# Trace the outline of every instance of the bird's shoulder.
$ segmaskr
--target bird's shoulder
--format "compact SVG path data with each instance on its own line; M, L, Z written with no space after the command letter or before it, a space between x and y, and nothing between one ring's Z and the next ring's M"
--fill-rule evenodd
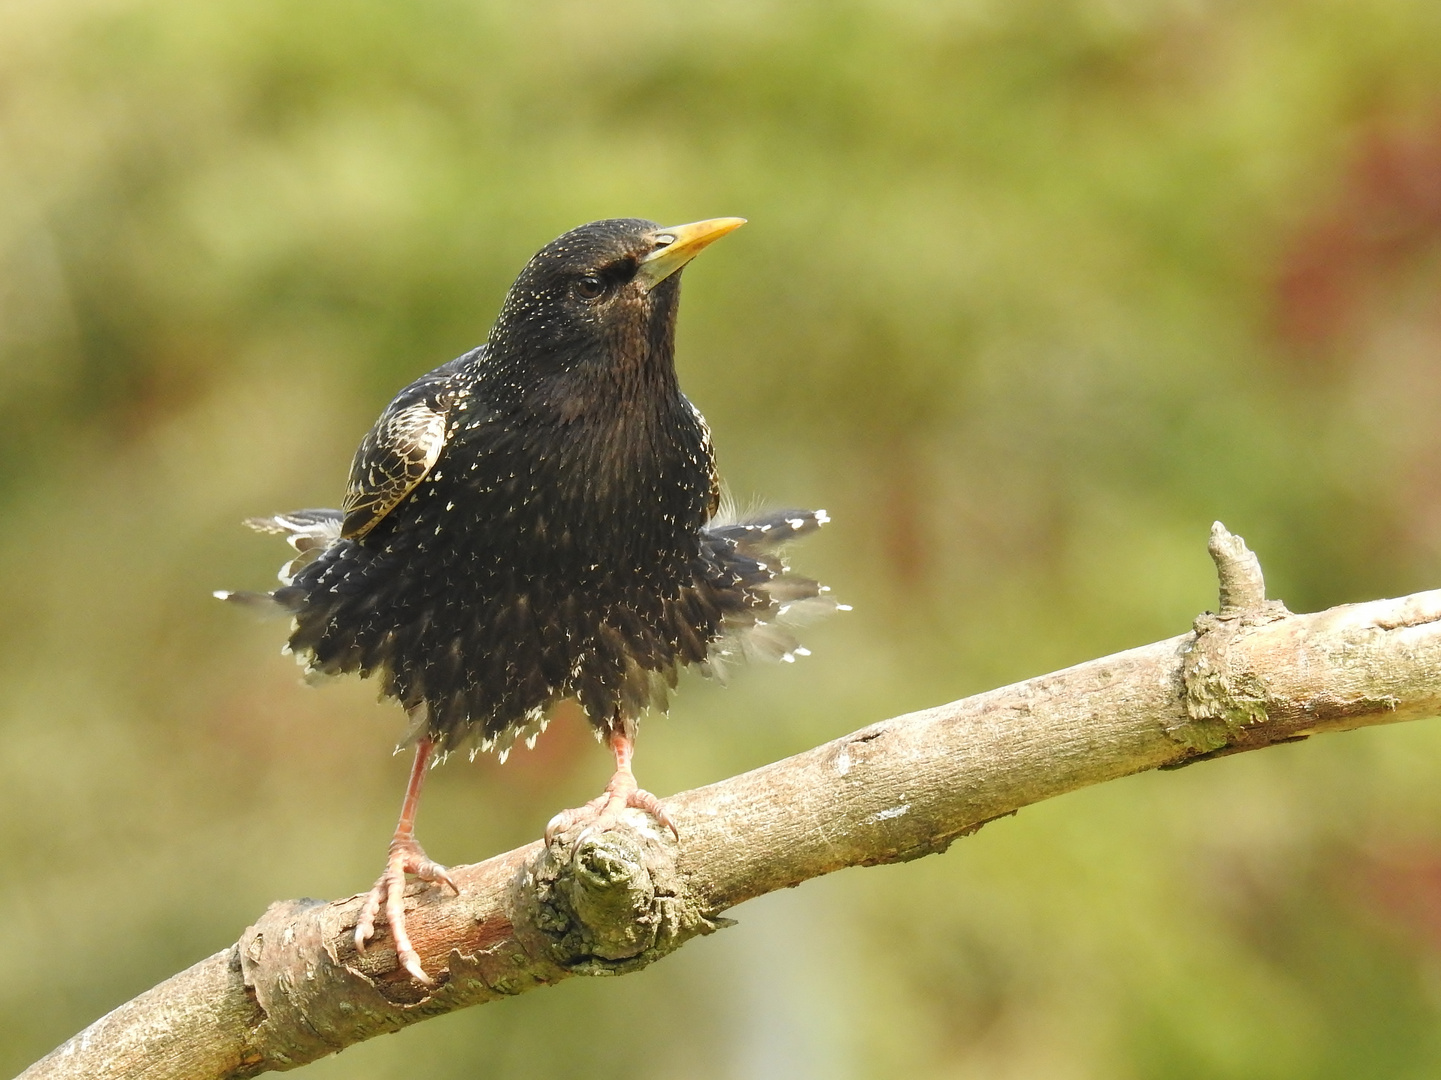
M698 430L700 441L699 455L708 472L709 489L706 502L705 517L708 520L714 517L719 511L723 497L722 483L715 462L714 450L710 428L704 416L689 398L682 394L681 398Z
M421 376L398 393L362 440L352 463L343 508L342 536L359 540L369 532L420 484L439 458L447 440L450 415L469 385L468 376L484 355L484 345Z

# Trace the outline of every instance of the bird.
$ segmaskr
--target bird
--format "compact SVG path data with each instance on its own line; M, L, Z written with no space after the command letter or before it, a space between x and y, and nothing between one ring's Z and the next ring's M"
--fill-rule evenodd
M667 228L643 219L606 219L579 226L545 245L520 270L483 344L423 375L399 392L358 445L340 509L307 509L247 520L248 526L284 537L295 551L271 592L220 591L222 601L290 614L288 645L311 679L354 673L378 679L381 698L394 698L407 713L414 760L386 865L361 907L352 940L364 953L382 910L401 966L419 983L431 984L406 929L403 900L408 875L459 892L448 870L430 859L415 838L415 818L427 767L456 751L508 753L518 739L532 746L558 703L572 698L613 755L616 769L600 797L551 818L545 836L612 826L627 807L639 808L680 838L659 799L638 786L631 763L641 715L665 712L681 667L721 676L734 660L755 656L791 660L807 654L791 631L804 617L840 608L824 585L789 571L784 548L828 521L825 510L738 510L719 480L708 423L679 387L674 358L681 271L701 251L745 222L725 216Z

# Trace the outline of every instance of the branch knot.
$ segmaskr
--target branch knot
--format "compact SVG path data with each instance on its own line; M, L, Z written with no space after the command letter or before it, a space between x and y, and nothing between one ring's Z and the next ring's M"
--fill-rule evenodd
M533 880L536 900L535 928L545 938L552 960L576 974L606 975L633 972L670 953L695 935L710 933L730 923L704 910L690 894L676 868L678 847L667 831L657 830L643 814L629 811L619 824L602 832L558 836L538 863Z
M1234 670L1230 657L1234 643L1253 628L1285 618L1291 614L1281 601L1266 600L1265 583L1259 560L1240 537L1229 532L1219 520L1212 525L1208 550L1215 564L1219 582L1219 613L1204 612L1194 620L1194 637L1186 647L1181 671L1188 722L1166 728L1169 735L1201 756L1226 748L1242 728L1267 720L1270 695L1263 679L1251 670Z

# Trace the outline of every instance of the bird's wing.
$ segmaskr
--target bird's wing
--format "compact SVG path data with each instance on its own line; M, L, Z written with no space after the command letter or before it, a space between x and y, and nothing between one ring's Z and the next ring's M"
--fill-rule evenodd
M720 476L716 467L711 434L708 423L697 407L686 397L686 403L699 427L702 443L702 457L709 462L709 486L705 514L707 520L714 518L719 511L724 497Z
M436 464L446 442L449 412L456 399L455 378L460 359L433 370L404 389L389 405L360 444L352 464L343 509L342 536L360 540L415 489Z

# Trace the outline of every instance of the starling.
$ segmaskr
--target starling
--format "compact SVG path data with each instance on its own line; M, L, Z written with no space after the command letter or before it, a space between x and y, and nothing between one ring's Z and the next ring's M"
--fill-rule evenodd
M785 626L800 614L837 606L816 582L788 573L781 548L827 521L824 510L737 513L721 492L706 421L679 389L673 357L681 269L705 247L743 224L743 218L720 218L669 228L638 219L602 220L574 229L539 250L511 287L485 344L417 379L394 399L362 441L353 461L342 509L302 510L246 522L261 531L284 535L296 551L272 593L216 593L224 600L280 609L294 617L288 647L313 675L371 674L407 712L416 756L384 872L369 894L354 934L363 951L383 906L400 962L416 980L430 982L406 933L402 899L407 874L456 889L447 871L426 856L413 835L416 809L427 764L457 749L508 751L517 738L533 744L555 702L573 697L614 754L616 770L600 798L552 818L546 835L584 823L605 826L627 807L639 807L675 832L657 798L638 787L630 766L637 723L647 708L663 712L682 665L714 673L730 658L760 654L788 660L805 653Z

